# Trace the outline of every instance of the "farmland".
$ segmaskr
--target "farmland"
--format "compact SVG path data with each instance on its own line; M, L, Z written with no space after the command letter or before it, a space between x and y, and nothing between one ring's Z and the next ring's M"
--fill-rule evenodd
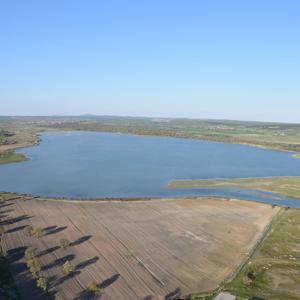
M168 186L171 188L192 188L215 187L230 187L251 189L274 192L291 197L298 198L300 199L300 177L281 177L259 178L233 179L224 179L202 180L178 180L170 182Z
M3 193L1 208L2 224L5 228L2 246L7 251L11 269L21 294L31 299L42 297L31 274L27 271L24 255L26 248L32 247L41 266L40 276L46 279L51 296L58 292L63 299L74 299L84 296L87 286L94 281L101 290L101 299L163 299L177 294L185 295L198 292L210 292L232 275L254 246L272 219L281 209L269 205L235 200L219 200L206 198L198 199L165 199L142 201L70 201L34 199L13 194ZM62 272L62 266L68 261L75 268L68 276ZM28 226L41 229L39 237L26 234ZM65 249L61 247L59 241L63 238L71 242Z

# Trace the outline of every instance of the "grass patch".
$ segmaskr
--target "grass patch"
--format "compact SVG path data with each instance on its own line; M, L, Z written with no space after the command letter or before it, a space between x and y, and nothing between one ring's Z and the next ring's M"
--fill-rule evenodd
M250 189L273 192L276 193L291 197L298 198L300 199L300 177L271 177L269 178L258 178L236 179L231 179L201 180L178 180L170 182L168 186L170 188L191 188L214 187L226 187Z
M298 153L294 155L295 158L299 158L300 160L300 153Z
M14 152L3 152L5 153L0 153L0 164L10 163L15 162L20 162L26 160L26 156L25 155Z
M282 212L276 221L270 234L263 242L258 249L255 255L232 282L228 284L225 288L233 294L243 297L259 297L264 299L283 300L281 299L290 300L299 299L300 291L300 210L294 209L287 209Z

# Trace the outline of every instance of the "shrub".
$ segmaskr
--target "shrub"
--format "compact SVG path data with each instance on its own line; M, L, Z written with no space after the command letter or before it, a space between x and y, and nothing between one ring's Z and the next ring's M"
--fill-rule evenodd
M55 300L63 300L62 296L58 293L56 293L54 299Z
M35 257L35 249L31 247L28 247L25 252L25 256L26 260L34 259Z
M31 236L33 235L34 231L33 227L31 226L27 226L25 229L25 235L30 237Z
M1 236L5 233L5 229L4 226L0 226L0 236Z
M38 238L40 238L44 235L44 231L41 227L37 227L34 231L34 235Z
M0 248L0 257L6 257L7 255L7 254L6 250L1 247Z
M48 290L48 286L47 281L45 278L41 277L39 279L38 277L37 283L37 287L40 288L45 292Z
M59 244L61 249L65 249L69 247L70 243L68 239L66 238L62 238L59 240Z
M68 275L76 270L75 269L75 268L70 261L66 261L63 265L62 268L64 273Z
M41 270L41 266L39 262L34 258L32 259L31 259L27 261L27 265L31 273L34 277L37 277L38 274Z
M93 282L90 283L87 288L87 291L94 294L97 294L101 292L101 288L97 285L97 283L93 281Z

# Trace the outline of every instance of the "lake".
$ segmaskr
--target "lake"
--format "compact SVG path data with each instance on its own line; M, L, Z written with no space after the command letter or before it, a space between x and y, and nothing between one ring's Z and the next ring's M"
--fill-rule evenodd
M289 152L272 151L240 145L215 142L163 137L141 136L126 134L90 132L66 132L64 133L47 133L41 134L42 141L39 146L17 150L30 158L26 162L0 165L0 190L52 197L92 198L147 197L202 196L237 197L239 198L300 207L300 201L269 193L228 188L190 189L168 189L166 186L169 181L176 179L242 178L249 177L290 176L300 176L300 159L294 159Z

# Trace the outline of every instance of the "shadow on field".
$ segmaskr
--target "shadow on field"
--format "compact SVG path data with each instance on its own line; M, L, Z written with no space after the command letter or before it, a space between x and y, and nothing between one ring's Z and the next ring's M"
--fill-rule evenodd
M96 256L92 258L81 262L77 265L75 269L77 270L81 270L88 266L93 264L97 262L100 259L98 258L100 257Z
M101 299L101 293L99 294L94 294L88 291L84 291L80 293L78 297L75 298L75 300L96 300Z
M54 226L50 226L43 229L45 233L45 235L49 235L53 234L58 233L66 229L68 227L66 226L59 227L55 225Z
M57 266L62 266L65 262L73 260L75 257L75 255L73 254L69 254L71 255L67 255L63 257L57 259L51 263L47 265L46 265L41 269L44 271L45 271Z
M13 203L4 203L0 205L0 208L7 207L15 204Z
M7 254L8 254L9 261L14 262L18 261L19 260L24 257L25 250L28 248L23 246L21 247L17 247L13 249L8 250Z
M75 299L76 300L93 300L100 299L101 297L101 293L95 294L87 290L83 290ZM119 278L120 274L116 274L111 277L105 280L100 284L96 285L101 289L103 289L108 287L111 285ZM152 298L148 299L151 300L151 299Z
M33 216L23 215L21 216L20 216L6 220L5 220L1 222L0 223L2 225L10 225L26 220L33 218L31 217Z
M176 300L180 299L181 295L181 291L180 288L176 288L176 289L165 296L165 300Z
M77 271L73 272L67 275L65 275L57 280L57 281L54 282L53 286L57 286L61 284L70 279L75 277L81 273L80 271Z
M111 285L119 278L120 274L116 274L111 277L103 281L99 286L102 290L103 289L109 287Z
M29 273L25 263L11 263L10 261L10 267L13 272L13 273L17 279L17 284L22 287L22 294L27 296L23 299L29 299L44 300L49 299L49 297L39 289L37 288L36 283L36 279L32 277L33 276ZM14 298L14 297L10 299L20 299L18 298Z
M49 286L52 286L55 282L56 281L58 280L58 276L56 275L51 275L53 276L49 276L47 279L47 283L48 281Z
M92 236L91 235L88 235L84 236L80 238L79 238L73 242L70 243L70 246L76 246L82 243L84 243L84 242L89 240Z
M52 225L54 226L49 226L44 228L43 231L45 232L50 231L58 227L56 226L58 225Z
M21 226L15 227L6 231L5 233L11 233L16 232L20 230L22 230L28 226L26 225Z
M4 214L9 213L15 211L12 209L8 209L6 210L0 211L0 214ZM1 215L1 217L2 217L2 216Z
M34 299L41 300L48 299L48 297L36 287L36 279L32 277L27 268L26 263L18 261L24 257L25 250L28 248L21 246L23 247L18 247L11 249L7 251L7 258L10 268L15 279L17 278L17 282L18 286L21 286L23 295L27 295L27 299ZM18 298L12 297L11 299L20 299Z
M40 257L44 255L49 254L59 249L61 247L57 246L56 246L49 248L42 251L37 255L36 256L36 257Z
M95 294L91 292L85 290L80 293L79 294L74 300L96 300L101 298L101 293L99 294Z

